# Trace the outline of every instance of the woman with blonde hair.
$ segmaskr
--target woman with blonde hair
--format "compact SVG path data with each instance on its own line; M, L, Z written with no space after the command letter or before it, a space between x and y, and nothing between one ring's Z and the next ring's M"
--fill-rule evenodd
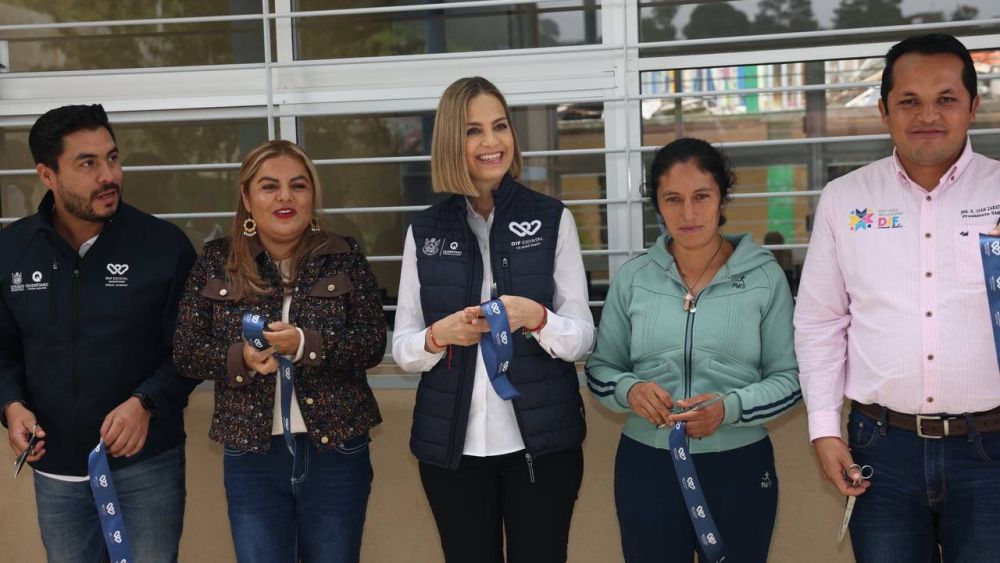
M358 562L372 475L368 431L382 420L364 371L380 362L385 351L386 328L375 278L357 241L324 231L317 216L321 191L315 167L301 149L291 142L278 140L259 145L245 157L240 173L236 218L231 236L209 242L192 271L180 306L174 349L176 365L183 376L215 381L215 411L209 436L224 445L224 476L230 523L239 562L304 561Z
M438 107L432 141L432 180L435 191L454 194L415 216L406 236L393 343L393 358L406 371L423 372L417 393L410 447L417 458L422 482L437 524L446 561L492 563L504 561L542 563L566 561L569 526L583 471L582 446L586 428L575 362L590 348L594 330L578 237L573 217L559 200L535 192L516 181L523 165L509 109L499 89L482 77L458 79L445 90ZM509 330L490 329L489 311L504 311ZM493 356L506 348L512 359L499 361Z

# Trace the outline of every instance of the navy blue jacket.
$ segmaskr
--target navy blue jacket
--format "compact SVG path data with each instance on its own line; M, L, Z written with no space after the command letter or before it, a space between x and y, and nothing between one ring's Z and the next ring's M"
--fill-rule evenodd
M181 444L184 439L182 412L197 382L178 376L172 360L172 342L177 306L196 253L187 238L179 228L123 203L83 259L54 229L52 213L54 197L50 191L43 199L37 212L0 231L0 407L17 400L26 404L46 432L46 453L33 467L54 474L87 475L87 452L98 444L101 424L108 413L137 392L146 395L155 407L144 449L132 458L109 458L112 469L140 462Z
M533 191L517 183L508 174L494 193L494 217L490 234L490 258L498 295L526 296L552 310L555 289L553 275L559 225L564 207L561 201ZM467 306L479 305L483 277L483 259L474 235L467 222L465 197L455 195L419 213L412 222L424 319L426 326ZM527 454L534 457L579 446L585 437L586 428L576 369L573 363L551 357L536 341L517 335L514 339L514 357L508 376L522 398L512 401ZM420 461L456 470L461 460L470 407L478 348L454 346L452 361L443 360L422 375L418 388L410 446L413 453Z

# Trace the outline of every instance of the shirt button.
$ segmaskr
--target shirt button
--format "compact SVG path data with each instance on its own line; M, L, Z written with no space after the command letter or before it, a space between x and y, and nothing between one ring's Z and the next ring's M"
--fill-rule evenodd
M926 318L927 316L928 318L933 316L933 313L931 311L927 311L925 314Z
M934 357L934 355L932 354L930 354L927 356L927 360L932 361L933 361Z
M320 440L322 444L326 444L329 443L329 439L327 436L323 436Z
M930 239L932 237L931 233L925 233L925 238Z
M927 397L926 401L929 403L933 403L934 402L934 398L932 397Z
M228 290L226 289L222 289L219 291L219 295L224 297L225 296L228 294Z
M242 375L238 375L234 378L237 383L241 383L244 381L244 377Z
M933 198L929 195L928 195L924 197L926 201L931 201L932 199Z
M314 404L314 400L311 398L306 398L305 403L310 406Z
M316 352L311 352L309 353L309 357L311 360L315 360L317 357L317 356Z
M336 289L336 285L334 284L330 284L327 286L327 290L330 292L334 292Z
M929 278L932 277L932 272L929 272L929 271L925 273L925 277Z

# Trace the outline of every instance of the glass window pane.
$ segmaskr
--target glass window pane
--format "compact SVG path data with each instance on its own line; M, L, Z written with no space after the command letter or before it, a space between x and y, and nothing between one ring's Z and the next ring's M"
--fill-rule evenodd
M706 93L710 95L642 100L643 145L659 145L681 135L700 137L715 142L753 141L887 133L877 108L880 93L879 86L884 63L882 58L841 60L656 71L642 73L641 84L643 93ZM979 80L980 106L973 127L983 129L1000 127L1000 50L973 52ZM827 85L826 91L786 91L742 94L726 94L735 90L787 88L816 84ZM868 86L850 86L867 82Z
M10 71L43 71L134 68L245 63L261 63L264 59L262 22L258 20L248 21L141 25L0 31L0 41L7 42ZM76 2L69 0L22 0L19 6L7 6L0 13L0 24L34 24L231 15L261 14L261 2L253 0L208 0L197 2Z
M600 43L600 5L594 0L567 0L563 2L473 8L333 16L304 17L293 20L296 32L297 60L421 54L579 45ZM413 0L372 1L354 0L337 3L336 8L342 9L394 5L413 5ZM301 0L296 4L299 11L331 9L330 3L319 0ZM329 33L329 29L336 29L338 33Z
M688 0L653 0L640 2L640 41L645 42L666 41L840 29L852 29L940 22L950 22L994 18L999 14L995 0L840 0L836 2L827 0L746 0L729 2ZM842 43L844 38L804 38L790 41L798 46ZM715 47L678 45L671 49L671 54L699 51L716 51ZM945 28L943 32L972 33L996 33L996 28L956 28ZM879 36L879 40L900 39L913 31L890 31ZM648 50L643 56L663 54Z

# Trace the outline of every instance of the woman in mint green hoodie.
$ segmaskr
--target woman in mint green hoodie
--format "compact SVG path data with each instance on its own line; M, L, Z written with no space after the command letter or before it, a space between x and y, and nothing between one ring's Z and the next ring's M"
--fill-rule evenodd
M675 423L685 421L687 441L708 507L726 548L726 563L766 562L777 508L777 484L771 444L763 424L792 407L801 397L793 345L792 299L784 272L769 251L752 242L749 234L722 236L718 229L725 221L722 212L735 179L724 155L705 141L685 137L658 149L647 178L652 200L668 231L644 254L624 264L615 274L603 311L594 351L587 363L588 386L601 403L613 411L629 412L616 456L615 497L626 563L691 561L696 550L706 562L704 533L697 535L675 473L668 438ZM716 400L691 410L698 402Z

